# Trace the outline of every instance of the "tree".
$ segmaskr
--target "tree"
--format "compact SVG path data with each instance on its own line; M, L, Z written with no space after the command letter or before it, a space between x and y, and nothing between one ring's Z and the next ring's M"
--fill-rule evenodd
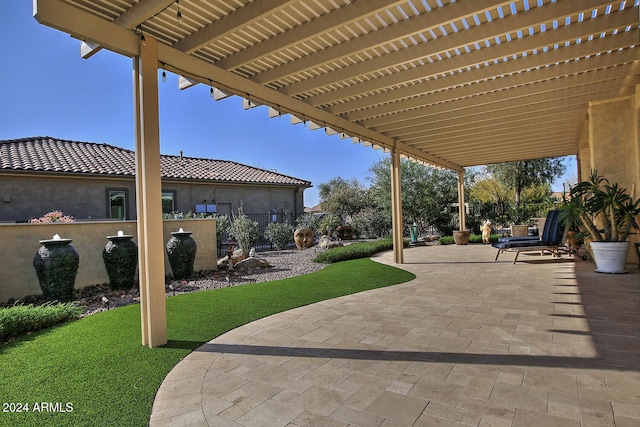
M339 216L345 220L352 218L355 214L368 207L372 207L372 202L369 190L362 184L355 179L350 180L346 180L340 177L334 177L329 182L319 184L319 194L323 210Z
M418 223L422 222L432 225L441 231L448 226L452 219L447 207L457 201L457 176L455 172L441 170L429 167L407 160L401 160L401 176L403 219L406 224ZM385 158L374 164L370 170L373 174L371 187L375 201L391 216L391 179L390 158Z
M565 166L561 157L519 161L496 164L487 166L487 171L508 188L514 191L514 200L516 209L519 209L521 202L521 196L524 189L531 186L552 182L554 179L562 176L565 170Z

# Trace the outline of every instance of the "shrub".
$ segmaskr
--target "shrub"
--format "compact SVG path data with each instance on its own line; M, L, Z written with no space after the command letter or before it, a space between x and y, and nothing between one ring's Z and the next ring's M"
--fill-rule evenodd
M351 224L356 231L358 236L371 238L372 237L377 238L390 236L392 229L391 219L390 215L379 209L370 208L366 208L354 215Z
M443 236L439 238L439 241L441 245L449 245L454 244L454 240L453 236Z
M314 230L314 234L319 227L319 222L321 217L319 215L309 214L305 214L301 216L296 220L296 228L307 228Z
M348 260L362 258L367 258L378 252L388 250L393 248L393 242L391 238L386 238L370 242L362 242L354 243L349 245L330 249L320 254L314 258L313 262L328 264Z
M293 228L291 225L284 223L269 223L266 228L263 236L267 239L275 246L277 250L281 250L286 249L287 245L293 241Z
M32 218L29 223L54 223L59 222L68 223L76 221L72 216L65 215L62 211L55 210L50 212L39 218Z
M5 341L12 337L23 335L32 332L50 327L57 324L78 318L83 313L83 308L70 302L68 303L47 303L39 306L27 305L17 305L7 308L0 308L0 341Z
M318 225L317 235L318 234L331 236L333 237L336 231L337 227L341 225L341 220L337 215L333 214L325 214L321 219Z
M248 253L253 245L257 242L260 236L259 225L256 221L253 221L243 214L238 215L240 216L234 218L230 225L229 234L235 238L239 247L243 252Z

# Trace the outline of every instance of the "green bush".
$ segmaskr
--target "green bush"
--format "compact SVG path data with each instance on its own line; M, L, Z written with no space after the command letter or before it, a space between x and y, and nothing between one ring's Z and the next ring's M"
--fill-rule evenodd
M319 263L324 263L326 264L361 258L367 258L378 252L388 250L393 248L393 242L391 238L387 238L369 242L362 242L354 243L349 245L330 249L316 256L313 261Z
M308 228L314 231L315 234L318 229L321 217L319 215L309 214L305 214L296 219L296 227L299 229L304 228Z
M443 245L449 245L454 244L454 240L453 236L441 236L439 239L440 244Z
M0 341L5 341L12 337L23 335L32 332L50 327L57 324L78 318L83 313L83 308L71 302L67 303L47 303L39 306L29 305L17 305L6 308L0 308Z
M291 225L284 223L269 223L266 228L264 233L264 237L270 241L276 248L277 250L281 250L286 249L287 245L293 242L293 228Z

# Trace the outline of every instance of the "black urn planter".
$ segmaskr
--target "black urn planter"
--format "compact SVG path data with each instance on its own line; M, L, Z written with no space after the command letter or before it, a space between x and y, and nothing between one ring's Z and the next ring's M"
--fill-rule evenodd
M173 237L167 242L166 249L169 261L173 274L174 279L186 279L192 277L194 270L195 257L197 249L197 245L193 238L189 237L193 232L187 232L180 230L181 231L171 233Z
M130 290L134 285L138 260L138 249L136 244L131 240L133 236L120 234L113 236L107 236L108 242L105 246L103 252L103 259L109 279L110 286L112 290Z
M71 301L73 294L74 286L79 264L79 254L70 244L73 239L61 239L57 235L52 239L39 241L42 246L39 249L34 258L33 263L44 298L49 301L58 301L62 302Z

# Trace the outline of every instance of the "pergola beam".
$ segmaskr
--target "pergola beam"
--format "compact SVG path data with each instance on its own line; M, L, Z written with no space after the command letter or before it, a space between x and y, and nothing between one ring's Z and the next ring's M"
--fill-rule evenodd
M531 52L535 50L542 50L546 47L562 44L586 37L637 24L637 14L630 8L595 19L591 19L545 32L543 37L526 37L486 48L476 50L422 66L412 67L373 79L364 79L362 83L354 83L347 86L338 91L329 91L319 95L310 96L306 101L314 105L321 105L368 94L374 90L379 91L417 82L423 82L426 78L456 73L469 67L482 66L514 56L521 56L523 52ZM314 78L308 84L307 91L318 87L320 82Z
M175 49L183 52L189 54L194 52L206 45L231 33L236 28L249 25L267 16L285 8L296 2L298 0L271 0L269 1L261 1L251 2L234 12L224 16L215 22L199 30L180 40L173 45Z
M132 29L143 23L147 20L159 13L176 1L174 0L140 0L125 12L116 18L113 22L120 26L128 29Z
M287 63L252 77L254 81L264 84L303 72L314 67L339 60L360 52L382 46L409 36L435 28L469 16L480 6L487 8L493 8L511 3L509 1L499 0L475 0L474 3L466 2L452 3L443 8L436 9L430 12L428 19L423 15L415 16L396 24L371 33L365 34L327 49L323 49L312 54ZM374 13L380 9L389 7L388 1L385 6L384 2L367 0L367 14ZM328 23L337 18L327 16L321 18ZM364 2L355 3L360 8L364 8ZM424 45L419 48L424 51Z
M512 15L501 20L488 28L481 25L440 38L421 43L393 52L337 69L330 72L294 83L283 88L283 92L289 95L296 95L308 92L319 87L330 85L370 74L376 71L382 71L392 66L398 66L420 60L426 60L426 56L442 54L471 45L478 40L484 40L493 39L538 25L544 22L550 22L556 19L564 19L569 13L575 13L575 5L570 2L558 2L549 4L544 8L535 8L521 14ZM588 35L621 27L629 24L617 25L615 19L603 19L601 20L589 20L566 27L567 31L574 31L574 27L581 28L589 28L590 21L597 21L599 25L609 21L609 28L599 31L589 31ZM580 5L583 10L588 10L609 3L602 0L581 0ZM556 31L547 31L544 37L535 37L537 44L544 40L544 45L553 44L556 37ZM617 15L623 15L625 12L617 12L602 18L607 18ZM480 50L493 50L492 47ZM626 12L628 16L635 14Z
M560 79L568 75L574 76L580 74L589 77L592 82L608 80L622 76L640 73L640 67L634 63L639 53L634 49L624 49L602 54L597 59L591 60L561 60L557 62L551 62L551 66L546 66L542 63L535 67L521 72L509 73L503 73L475 83L462 85L446 90L435 91L422 95L409 98L388 104L353 112L344 116L352 120L356 121L389 114L399 110L411 110L429 104L436 104L446 100L466 98L472 96L525 86L550 80ZM574 87L583 83L571 83ZM485 67L479 70L489 69L494 67ZM468 73L474 75L474 69ZM627 65L618 65L622 63L627 63ZM542 55L531 55L535 57Z
M491 112L505 118L516 117L523 115L531 117L537 117L538 112L560 109L566 112L575 111L585 114L587 104L592 100L603 100L623 96L629 93L629 88L622 93L618 87L612 89L566 97L557 100L552 98L532 104L520 99L508 102L504 105L497 105ZM456 126L463 125L468 129L480 123L485 123L496 118L491 114L486 114L482 111L482 107L464 110L444 111L432 115L427 118L423 118L381 126L377 130L391 136L397 133L401 135L423 132L427 133L433 130L444 129Z
M169 46L158 44L158 61L164 65L165 69L206 84L212 82L221 89L244 97L248 94L257 102L277 108L286 113L294 113L324 125L378 144L384 148L391 149L396 146L401 150L410 152L418 158L432 164L454 170L460 170L461 166L416 150L379 133L344 119L251 81ZM139 37L135 32L105 21L64 3L59 0L38 0L33 14L39 22L71 34L74 38L96 40L107 48L121 54L132 57L137 56L137 44Z
M558 64L563 62L611 51L611 53L599 55L598 59L592 58L586 62L591 69L602 68L611 61L612 56L619 49L634 45L637 41L637 34L631 31L593 40L588 43L581 43L550 50L509 61L505 61L489 66L484 66L451 75L444 79L433 79L417 85L412 85L394 88L371 96L366 96L326 107L325 109L335 114L343 114L353 112L366 108L371 117L377 115L386 104L443 90L499 78L515 73L520 73L540 67L545 67L550 64ZM304 100L313 105L320 105L315 96Z
M325 33L360 19L362 15L373 14L395 5L404 2L400 1L389 2L389 0L361 0L326 14L266 40L216 62L216 65L227 70L232 70L252 62L257 58L263 57L288 48L296 44L310 39L319 34ZM260 83L265 83L268 79L266 74L254 80Z
M394 129L401 129L423 124L430 121L435 115L457 111L460 118L470 115L479 114L485 114L510 108L515 108L529 104L543 103L547 101L553 101L616 89L620 90L621 82L626 88L638 83L640 75L634 75L616 78L609 80L591 82L587 76L575 76L574 78L582 81L582 85L574 86L573 79L559 79L532 84L528 87L517 87L501 93L494 92L475 96L473 105L465 100L456 100L443 104L432 105L412 110L405 113L383 116L374 119L361 121L362 126L374 128L381 133Z

